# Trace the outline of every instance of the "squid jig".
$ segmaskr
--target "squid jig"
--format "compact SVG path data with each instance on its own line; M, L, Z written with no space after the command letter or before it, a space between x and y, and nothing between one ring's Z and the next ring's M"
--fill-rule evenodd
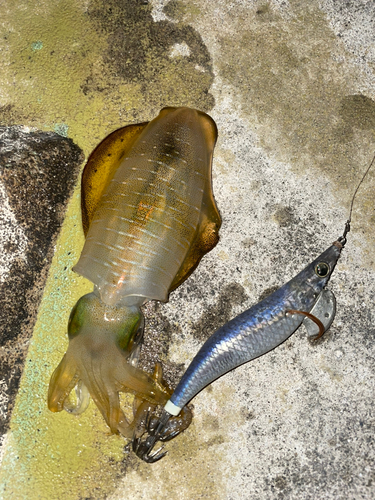
M332 292L325 288L333 272L342 250L345 246L347 234L350 230L353 204L359 188L367 175L375 160L374 156L358 185L352 197L349 215L343 234L325 251L290 281L260 302L236 317L220 328L207 340L193 359L164 408L159 418L152 417L152 411L150 407L143 431L133 435L133 451L144 461L151 463L161 459L167 453L161 448L154 452L152 451L157 441L168 441L180 433L179 427L173 428L171 422L201 390L215 380L231 370L270 351L282 343L304 323L310 335L314 334L315 340L321 337L331 324L335 315L335 298Z

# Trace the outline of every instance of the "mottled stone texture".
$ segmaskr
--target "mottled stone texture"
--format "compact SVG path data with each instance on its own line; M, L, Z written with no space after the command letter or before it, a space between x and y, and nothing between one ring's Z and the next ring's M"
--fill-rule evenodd
M2 276L0 284L0 340L1 344L0 357L1 397L0 432L4 433L8 425L15 394L18 388L23 365L52 256L57 235L64 217L66 203L70 196L83 160L82 151L71 140L50 132L30 131L17 126L12 127L0 127L0 179L3 189L2 207L7 212L0 215L0 229L5 240L0 257ZM19 252L20 245L23 251Z

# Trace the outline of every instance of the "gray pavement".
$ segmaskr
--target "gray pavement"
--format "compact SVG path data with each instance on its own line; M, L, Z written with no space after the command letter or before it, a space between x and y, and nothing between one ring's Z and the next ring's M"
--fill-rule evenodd
M49 376L67 347L66 324L74 301L92 287L69 270L78 258L83 241L80 224L77 172L81 147L86 157L101 139L120 126L152 119L163 106L191 106L210 113L220 130L213 166L214 193L223 220L220 242L185 283L171 294L169 303L146 305L147 328L142 363L147 370L161 359L168 381L175 383L204 340L228 320L295 275L342 234L354 189L375 152L375 3L367 1L242 1L182 0L72 1L23 1L0 5L2 20L0 94L1 125L27 127L1 154L13 154L14 174L4 159L0 167L1 214L0 293L6 306L0 314L3 335L0 408L4 435L0 479L0 497L6 499L191 499L372 499L375 495L374 458L374 322L373 299L375 293L374 236L374 171L370 172L355 201L348 242L329 285L337 297L337 316L331 328L317 344L309 342L303 327L279 348L216 381L193 400L195 420L186 432L167 445L168 456L153 466L136 460L123 438L111 436L93 404L81 417L47 412L46 398ZM34 266L27 249L40 245L38 209L25 210L25 202L42 198L48 210L56 204L57 215L45 221L42 256ZM47 143L21 157L31 129L34 136L54 138L56 149ZM21 198L21 183L31 184L24 202ZM64 182L51 182L51 176L64 173ZM21 317L7 313L20 305ZM16 400L19 376L25 358L23 375ZM34 156L45 161L29 161Z

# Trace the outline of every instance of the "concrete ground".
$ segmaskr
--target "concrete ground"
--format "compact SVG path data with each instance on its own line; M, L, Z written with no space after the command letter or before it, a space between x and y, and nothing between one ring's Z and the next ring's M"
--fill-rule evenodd
M93 404L80 416L50 413L46 406L48 381L67 346L66 323L75 300L93 287L71 271L84 243L80 223L78 170L97 143L117 127L153 119L163 106L190 106L210 113L220 130L213 167L215 197L223 219L220 242L187 281L170 296L169 304L149 303L145 309L147 324L142 366L151 369L157 359L163 362L167 379L175 384L204 340L229 319L258 301L260 297L289 280L342 234L354 189L375 152L375 3L364 0L357 1L141 0L25 0L1 2L0 143L0 281L2 346L0 352L0 413L3 435L0 499L201 499L371 499L375 497L374 396L375 392L374 297L375 293L374 234L374 170L370 172L355 201L349 240L329 285L337 297L337 314L333 325L318 344L309 342L303 327L279 348L219 379L194 399L194 422L186 432L167 445L168 456L154 465L144 464L131 453L124 438L111 436Z

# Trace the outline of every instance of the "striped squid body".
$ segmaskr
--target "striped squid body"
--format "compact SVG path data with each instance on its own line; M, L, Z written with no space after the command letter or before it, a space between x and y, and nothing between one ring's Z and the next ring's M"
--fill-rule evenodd
M213 197L211 174L213 151L217 136L217 129L214 121L204 113L193 109L168 107L163 109L157 118L148 123L127 126L116 131L103 140L90 156L82 177L82 219L86 240L80 259L72 269L95 284L93 292L80 298L71 313L68 326L69 347L51 378L48 397L50 411L60 411L64 408L74 413L81 413L87 406L90 394L112 431L130 438L136 424L127 420L120 406L119 392L129 392L134 394L139 407L141 402L163 405L170 398L170 391L163 383L160 369L156 369L153 377L137 367L144 322L141 307L148 300L167 301L169 293L178 286L193 272L203 255L216 246L221 220ZM76 387L77 401L73 404L70 393Z

